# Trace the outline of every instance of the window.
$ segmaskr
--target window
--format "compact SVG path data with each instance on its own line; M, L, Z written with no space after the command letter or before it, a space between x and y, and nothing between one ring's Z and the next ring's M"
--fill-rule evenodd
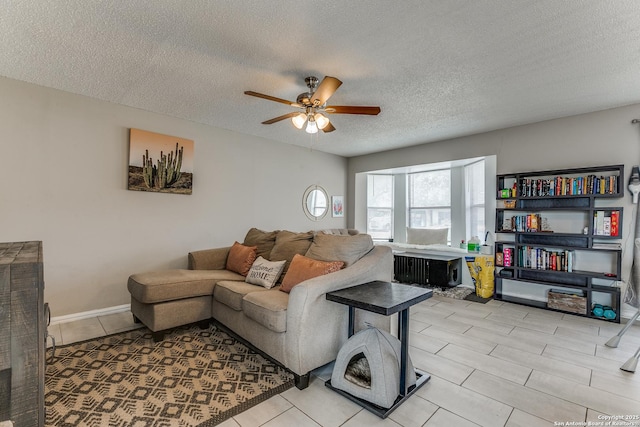
M486 232L485 221L485 162L482 160L465 166L465 177L466 199L465 203L466 207L466 226L469 237L478 236L482 241Z
M393 175L376 175L372 174L367 176L367 233L371 235L373 239L381 239L388 240L393 238L393 202L394 198L393 187L394 186Z
M362 186L362 190L367 190L366 197L360 197L357 206L360 212L355 224L378 240L392 239L401 243L406 242L405 227L420 228L448 228L447 244L455 243L456 248L461 240L467 241L474 236L484 239L487 228L493 229L493 218L487 215L485 203L486 188L493 188L491 181L495 174L495 156L486 156L438 163L415 165L368 172Z
M444 169L442 170L414 173L408 175L408 196L409 226L413 228L451 228L451 169Z

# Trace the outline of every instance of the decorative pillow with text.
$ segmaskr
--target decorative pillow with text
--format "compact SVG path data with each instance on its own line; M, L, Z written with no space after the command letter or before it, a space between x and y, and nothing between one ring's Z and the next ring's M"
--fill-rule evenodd
M258 256L246 277L245 282L248 283L262 286L268 289L272 288L280 277L284 268L286 261L269 261L260 256Z

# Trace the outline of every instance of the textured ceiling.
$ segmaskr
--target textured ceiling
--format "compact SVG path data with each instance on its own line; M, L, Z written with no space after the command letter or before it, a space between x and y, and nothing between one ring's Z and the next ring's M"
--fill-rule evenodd
M189 0L119 1L77 0L2 0L0 8L0 75L95 98L296 145L345 156L365 154L640 102L640 0L623 0L399 1L374 0L340 1ZM288 120L267 126L259 122L293 111L289 106L244 95L246 89L292 100L306 90L305 76L336 76L344 82L328 103L336 105L379 105L383 111L377 116L331 115L336 132L311 136L294 128Z

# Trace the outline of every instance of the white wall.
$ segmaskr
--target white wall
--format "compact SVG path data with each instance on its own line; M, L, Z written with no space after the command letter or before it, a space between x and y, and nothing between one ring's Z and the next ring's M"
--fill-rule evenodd
M629 176L632 166L640 164L640 125L631 124L631 119L640 118L640 104L598 112L548 121L459 138L363 156L350 158L348 162L348 182L347 207L348 223L351 227L356 222L355 209L357 174L368 171L386 169L484 156L496 155L497 174L505 173L617 164L625 164L625 183ZM624 207L623 239L623 280L628 281L631 266L634 223L636 210L628 192L625 198L615 200L615 204ZM623 309L622 315L628 317L631 310L628 306Z
M302 195L308 185L321 184L330 195L346 195L346 159L340 157L143 111L12 80L0 78L0 155L3 180L0 186L0 241L42 240L44 250L45 299L50 303L53 317L127 304L129 300L126 284L129 274L150 270L186 267L188 251L230 245L236 240L242 241L248 229L254 226L265 230L284 229L299 231L347 226L345 218L331 218L330 214L318 222L309 221L302 211ZM150 193L127 190L128 156L128 136L131 127L195 140L194 182L192 195Z

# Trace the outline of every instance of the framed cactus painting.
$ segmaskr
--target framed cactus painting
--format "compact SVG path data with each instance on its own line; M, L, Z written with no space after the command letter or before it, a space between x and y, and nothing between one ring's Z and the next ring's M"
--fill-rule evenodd
M192 194L194 152L194 142L188 139L131 128L130 133L130 149L128 175L128 190L184 194Z

